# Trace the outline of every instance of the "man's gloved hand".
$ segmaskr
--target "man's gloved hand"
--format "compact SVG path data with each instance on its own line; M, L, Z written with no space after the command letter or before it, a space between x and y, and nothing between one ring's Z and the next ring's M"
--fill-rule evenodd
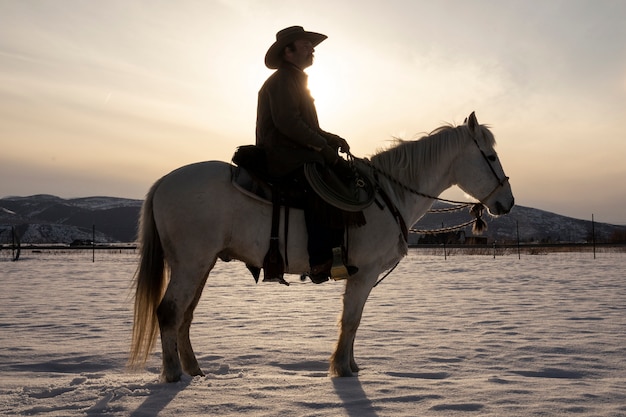
M347 153L350 151L350 147L347 141L343 138L339 137L340 142L339 147L342 152Z
M343 138L337 135L331 134L329 134L327 138L330 146L340 149L341 151L345 153L349 152L350 148L350 147L347 141Z
M332 166L336 163L339 158L337 151L330 146L326 145L328 146L324 146L320 152L325 161L328 166Z

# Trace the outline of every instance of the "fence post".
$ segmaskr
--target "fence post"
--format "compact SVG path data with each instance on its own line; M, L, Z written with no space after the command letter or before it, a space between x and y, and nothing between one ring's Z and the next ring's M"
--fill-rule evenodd
M11 234L12 242L11 246L12 250L12 261L16 261L19 259L21 251L19 237L16 235L15 226L11 225Z
M446 237L444 233L446 232L442 232L443 237L444 235L443 244L444 256L444 260L447 260L446 241ZM444 224L442 221L442 229L444 229Z
M592 238L593 252L593 256L595 260L596 258L596 247L595 230L595 226L594 215L592 212Z
M516 225L517 241L518 259L521 259L521 253L520 242L519 227L519 223L520 222L516 221Z

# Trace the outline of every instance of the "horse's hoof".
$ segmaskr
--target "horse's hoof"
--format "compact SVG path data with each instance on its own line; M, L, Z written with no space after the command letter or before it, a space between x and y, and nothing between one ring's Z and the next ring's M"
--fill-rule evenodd
M161 374L160 378L160 382L163 383L173 383L178 382L181 380L181 376L183 375L180 374L169 376L165 374Z
M193 377L200 376L200 377L204 377L205 375L201 370L199 368L191 372L189 372L189 375Z
M336 377L353 377L354 375L352 371L348 368L349 369L343 368L339 368L332 366L331 365L330 374L331 376Z

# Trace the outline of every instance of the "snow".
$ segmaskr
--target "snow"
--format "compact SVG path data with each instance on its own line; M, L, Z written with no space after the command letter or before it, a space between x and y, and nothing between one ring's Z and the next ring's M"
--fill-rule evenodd
M355 345L356 359L362 369L357 378L331 378L327 376L328 359L336 339L343 284L335 281L316 286L289 275L290 288L276 284L256 284L241 263L219 263L207 284L192 326L192 341L205 377L184 377L180 383L159 385L160 355L158 348L143 371L132 374L125 369L132 322L131 278L136 268L136 253L98 252L93 263L91 251L23 253L20 262L0 262L0 415L69 416L353 416L526 416L531 415L626 416L626 281L623 274L626 253L572 253L492 257L455 255L445 258L411 250L406 260L370 295Z
M23 229L20 240L24 244L35 244L39 243L58 244L69 244L75 240L91 241L94 235L92 229L70 225L60 224L48 224L30 223ZM103 243L114 243L113 239L100 231L96 230L95 239L98 244Z
M130 199L114 197L86 197L82 198L78 198L66 200L67 203L73 206L79 207L90 210L103 210L122 207L140 207L142 203L142 200Z

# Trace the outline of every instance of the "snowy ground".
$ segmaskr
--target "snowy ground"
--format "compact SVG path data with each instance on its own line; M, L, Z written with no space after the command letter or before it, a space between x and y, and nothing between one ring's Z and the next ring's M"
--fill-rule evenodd
M413 250L392 275L372 291L357 338L356 355L362 370L358 378L328 378L326 364L336 338L343 283L301 284L295 275L288 278L294 285L256 284L240 263L219 263L207 286L192 327L192 342L206 377L186 378L175 384L157 384L160 360L156 351L143 373L125 372L131 320L130 280L137 263L133 254L96 253L96 263L92 263L91 252L24 254L19 262L0 262L0 414L48 416L347 416L358 417L389 416L626 416L626 254L600 253L595 261L590 253L492 257L488 256L427 256Z

